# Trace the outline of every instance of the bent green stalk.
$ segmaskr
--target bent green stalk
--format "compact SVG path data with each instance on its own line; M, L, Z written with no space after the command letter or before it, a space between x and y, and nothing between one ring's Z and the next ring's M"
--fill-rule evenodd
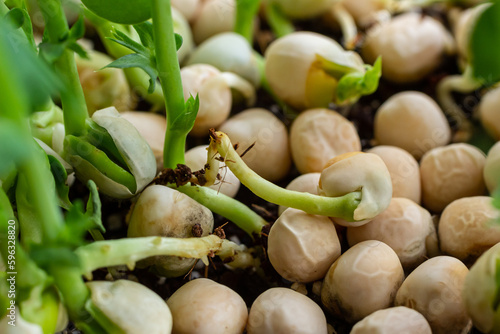
M333 217L338 217L350 221L354 221L353 214L361 199L361 195L359 191L353 192L340 197L325 197L302 192L292 191L282 188L262 178L248 167L234 149L227 135L219 131L211 133L211 141L210 145L214 146L224 160L226 164L239 180L256 195L268 201L276 204L299 209L311 214L323 215Z
M208 266L207 256L213 253L223 258L232 258L241 256L246 260L238 263L247 262L248 266L252 265L252 257L245 253L245 248L225 239L221 239L215 235L198 238L183 238L151 237L131 238L117 239L109 241L96 241L90 244L78 248L75 252L80 259L82 274L91 277L91 273L98 268L107 267L126 264L130 269L134 268L136 262L149 257L164 255L203 259Z
M253 237L260 234L263 226L267 225L267 222L255 212L242 203L232 198L210 188L197 186L187 185L176 187L174 184L173 188L187 195L213 212L218 214L228 219L234 223L248 234Z
M63 83L67 86L61 93L61 100L64 112L64 119L66 134L71 134L77 136L85 134L86 132L85 122L88 117L88 113L83 90L80 83L73 51L65 49L59 59L56 60L55 67L60 77L64 77L68 79ZM68 24L60 1L56 0L38 0L39 7L43 15L46 27L46 31L50 42L57 43L65 38L69 32Z

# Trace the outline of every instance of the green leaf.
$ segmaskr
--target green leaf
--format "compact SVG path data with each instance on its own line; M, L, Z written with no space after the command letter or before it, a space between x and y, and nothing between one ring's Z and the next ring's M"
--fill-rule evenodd
M191 95L188 99L185 104L185 109L184 113L180 113L177 117L172 124L173 128L178 129L189 131L191 130L194 124L199 108L199 96L194 97Z
M73 43L69 43L67 47L71 50L75 52L78 56L85 59L89 59L88 53L87 52L81 45L76 42L71 42Z
M59 206L67 210L69 210L72 205L69 199L69 187L66 183L67 179L67 174L66 170L63 166L58 159L50 155L47 155L50 164L50 168L55 181L55 186L58 196L59 202Z
M183 39L181 35L176 33L174 33L175 40L177 52L180 49L183 43Z
M78 19L75 23L70 29L69 31L69 35L68 39L75 41L83 37L85 33L84 16L80 14Z
M155 89L156 81L158 77L158 72L151 60L140 54L129 54L122 57L105 66L105 68L127 68L138 67L145 71L150 77L148 93L152 93Z
M337 101L341 103L343 102L355 100L363 95L368 95L373 93L377 90L379 81L381 74L381 58L379 57L376 61L373 67L365 65L367 69L365 73L355 72L346 74L339 80L337 88Z
M472 29L469 46L470 64L472 68L472 73L473 77L480 81L485 85L493 84L500 81L500 4L498 0L494 0L492 4L481 13Z
M86 213L87 217L91 220L95 228L99 229L101 232L105 233L105 228L102 223L101 207L102 207L97 187L95 183L91 180L87 181L87 186L90 192L89 197L86 208L87 212Z
M138 34L141 41L142 45L151 50L154 50L154 43L153 26L151 22L147 21L144 22L133 26L136 31Z
M24 1L17 7L13 8L7 13L5 17L10 24L16 29L22 28L29 43L33 51L37 50L33 35L32 23L27 9L26 3Z
M142 45L131 38L126 34L119 30L115 29L113 33L114 38L107 38L137 53L143 54L148 52L147 48L146 48Z
M16 29L20 28L24 25L25 19L22 9L18 8L12 8L5 16L5 17L10 24Z

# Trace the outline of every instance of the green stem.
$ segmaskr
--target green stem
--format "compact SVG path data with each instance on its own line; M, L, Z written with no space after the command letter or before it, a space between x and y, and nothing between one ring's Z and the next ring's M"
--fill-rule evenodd
M173 125L169 130L168 119L167 115L167 129L165 134L164 149L163 156L164 154L164 168L176 168L178 164L185 164L184 153L185 155L185 145L187 137L189 130L187 131L173 127Z
M248 167L234 149L227 135L221 132L215 132L212 136L211 145L215 146L221 157L224 157L225 163L239 180L256 195L270 202L277 204L302 210L310 214L323 215L331 217L338 217L349 221L353 221L353 213L360 202L361 196L359 191L353 192L340 197L330 197L320 196L302 192L292 191L282 188L262 178Z
M185 110L185 104L182 84L173 27L170 0L153 0L152 13L156 58L160 81L164 94L167 118L167 128L165 136L164 151L164 167L169 168L175 168L177 164L184 164L185 139L191 128L179 129L177 119L182 118Z
M236 0L236 17L234 31L239 34L246 38L248 42L252 45L253 41L254 19L256 15L260 5L260 0Z
M65 50L62 55L55 63L55 68L60 78L66 78L65 85L66 89L61 92L61 99L64 112L64 118L66 134L71 134L77 136L85 134L86 130L85 125L85 121L88 117L88 113L82 87L80 83L73 51L69 50ZM60 1L56 0L37 0L44 19L48 36L50 42L57 43L63 39L69 32L68 24Z
M233 256L240 252L244 251L243 247L229 241L220 238L214 235L198 238L177 238L155 237L127 238L108 241L97 241L87 245L79 247L75 252L79 256L82 271L81 274L91 277L92 272L98 268L122 265L126 264L129 268L133 268L136 262L151 256L155 256L164 255L206 259L207 256L212 253L219 253L225 257Z
M289 20L278 6L278 5L272 2L267 4L264 8L267 21L276 37L279 38L287 35L295 31L295 28L292 22Z
M267 222L260 216L245 205L238 201L232 198L207 187L203 187L188 185L187 185L176 188L175 189L187 195L212 211L230 220L251 236L259 235L263 226L267 225Z

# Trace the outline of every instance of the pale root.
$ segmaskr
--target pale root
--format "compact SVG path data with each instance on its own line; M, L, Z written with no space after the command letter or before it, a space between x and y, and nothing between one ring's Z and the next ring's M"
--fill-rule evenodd
M422 198L424 207L434 212L440 212L449 204L455 200L464 197L479 196L484 194L485 190L485 185L483 177L483 171L486 159L484 153L477 148L469 144L461 143L435 148L425 154L422 158L420 164L420 169L422 185Z
M240 182L239 180L228 167L224 164L219 170L220 180L215 181L215 183L209 187L230 197L235 197L240 187ZM194 172L203 169L207 163L208 159L207 150L207 146L202 145L192 148L185 153L185 159L186 165Z
M334 316L351 323L356 322L376 311L390 307L393 303L396 292L403 281L404 275L403 269L397 255L389 246L382 242L373 240L369 240L356 244L339 257L330 268L324 280L321 292L321 299L323 304Z
M421 202L421 189L419 165L415 158L405 150L395 146L380 145L366 151L366 152L375 154L382 158L388 169L391 176L393 191L393 197L400 197L407 198L418 204Z
M374 126L374 135L375 139L379 145L389 145L399 147L407 151L411 154L418 160L428 151L436 147L445 145L451 140L451 129L442 110L434 100L427 95L423 93L415 91L407 91L395 94L380 106L375 115Z
M499 216L498 210L493 207L492 202L493 198L486 196L475 196L462 198L454 201L445 208L440 218L438 228L440 245L442 252L459 259L466 263L472 264L480 255L494 245L500 242L500 225L493 223Z
M422 314L430 324L433 334L456 334L467 333L467 329L470 329L470 319L466 312L463 301L462 294L465 278L469 271L465 265L459 260L455 258L447 256L438 256L428 260L423 263L408 275L396 294L395 303L396 306L404 306L412 308Z
M270 261L274 268L281 276L289 281L307 283L322 279L332 264L341 255L341 247L335 226L328 217L308 214L300 210L289 208L288 207L272 226L269 233L267 253Z
M241 155L246 151L242 158L245 163L254 171L262 177L270 181L278 181L287 175L291 165L291 157L289 149L289 141L287 129L281 120L268 110L260 108L254 108L245 110L233 116L220 126L219 130L227 134L233 144L238 144L236 151Z
M413 12L409 12L395 17L389 21L378 24L369 29L366 35L365 43L362 47L362 55L367 62L372 63L380 56L382 57L382 76L388 80L399 83L407 83L419 81L435 70L441 63L446 53L453 50L454 44L452 36L441 23L432 17Z
M431 215L428 211L412 201L405 198L392 198L390 205L386 210L374 218L368 223L359 227L348 227L347 232L347 237L350 247L362 241L371 240L378 240L384 242L394 250L398 256L404 269L409 271L417 267L420 263L424 262L428 255L428 248L433 252L437 247L437 237Z
M326 318L320 307L316 303L306 296L298 292L285 288L271 288L262 293L254 302L250 310L247 328L247 334L288 334L292 333L301 334L328 334Z
M190 333L205 334L217 333L224 334L239 334L243 333L248 317L248 313L246 305L243 299L234 291L226 286L205 278L199 278L186 283L167 299L167 303L172 313L173 321L173 334L186 334Z
M353 124L337 112L327 109L320 108L316 109L312 109L302 112L293 122L290 132L290 147L294 163L297 168L302 174L316 172L321 172L328 160L338 155L349 152L360 151L361 147L360 139Z

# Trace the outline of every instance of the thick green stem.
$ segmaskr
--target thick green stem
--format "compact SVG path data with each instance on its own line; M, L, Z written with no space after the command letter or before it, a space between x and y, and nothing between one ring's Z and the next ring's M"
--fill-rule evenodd
M65 89L61 93L61 100L63 105L66 134L71 134L77 136L85 134L86 130L85 125L85 121L88 117L88 113L82 87L80 83L73 51L69 50L65 50L59 59L54 64L60 78L66 78L65 85ZM57 43L63 39L68 34L69 30L65 15L60 0L37 0L45 21L46 29L50 42Z
M187 137L189 131L178 130L172 126L169 131L168 124L168 115L167 118L167 130L165 135L164 148L164 168L176 168L178 164L185 164L184 156L185 152L185 145Z
M340 197L325 197L302 192L292 191L282 188L262 178L248 167L234 149L227 135L221 132L216 132L212 134L211 144L215 146L221 157L223 157L226 164L239 180L256 195L270 202L277 204L302 210L310 214L324 215L331 217L338 217L349 221L353 221L353 213L360 202L361 196L359 191L353 192Z
M170 0L152 0L153 4L152 15L153 23L156 58L160 81L164 94L167 118L167 128L165 136L164 151L164 167L169 168L175 168L177 164L184 164L185 139L191 128L180 129L176 121L179 117L183 117L185 110L185 104L182 84L174 34Z
M260 0L236 0L236 17L234 31L239 34L246 38L248 42L252 45L253 41L254 19L257 13L260 4Z
M87 245L79 247L75 252L80 259L82 274L90 277L93 270L100 268L126 264L130 268L134 268L136 262L151 256L165 255L182 257L206 259L211 253L220 254L225 257L233 256L240 252L244 252L244 247L236 245L235 243L220 238L214 235L198 238L182 238L148 237L117 239L109 241L97 241Z
M260 216L245 205L238 201L232 198L207 187L203 187L188 185L187 185L176 188L175 189L187 195L212 211L230 220L251 236L259 235L263 226L267 225L267 222Z

